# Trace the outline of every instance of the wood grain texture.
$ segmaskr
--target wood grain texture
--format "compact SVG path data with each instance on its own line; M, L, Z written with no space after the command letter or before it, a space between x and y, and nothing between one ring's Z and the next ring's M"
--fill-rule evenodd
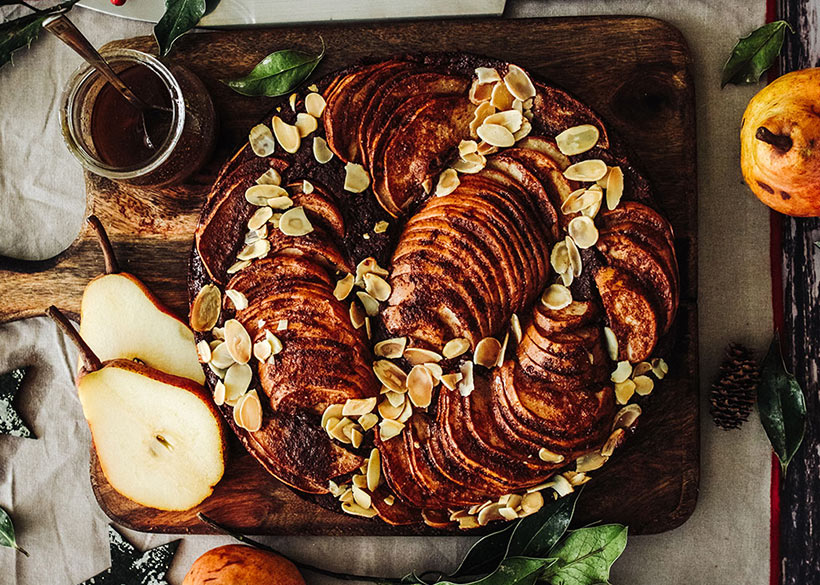
M173 57L201 76L212 95L222 124L217 153L207 168L184 187L153 193L121 186L97 177L87 176L89 208L105 223L124 269L139 276L180 315L186 312L185 282L186 266L198 213L216 170L247 136L248 128L272 108L272 100L237 96L216 80L240 76L270 51L288 47L316 49L321 35L330 49L318 75L366 57L384 57L397 53L457 50L485 54L517 63L571 91L595 109L633 147L655 189L658 201L674 226L682 280L682 302L677 322L660 353L670 361L671 373L646 402L639 431L587 487L577 518L584 523L598 520L627 523L633 533L656 533L681 525L695 508L699 471L697 316L697 231L694 100L688 50L680 32L659 20L625 17L590 17L557 19L440 21L236 31L188 35L179 41ZM142 508L114 493L92 460L92 483L101 505L115 521L138 530L172 532L206 532L194 516L198 510L249 533L282 534L414 534L435 532L426 528L398 528L329 512L303 500L268 475L249 456L234 446L232 463L214 495L193 511L172 513ZM86 231L72 247L55 259L38 265L0 260L0 321L38 314L51 302L76 313L85 281L99 273L104 263ZM151 50L154 43L147 37L115 43L121 46Z
M820 421L816 415L820 410L820 266L820 252L814 243L820 240L820 218L799 219L783 216L781 261L783 289L783 318L786 363L804 389L809 415L803 444L790 464L787 475L781 479L780 552L781 584L800 585L820 582L820 447ZM794 35L787 35L779 71L786 72L820 65L820 24L817 20L816 3L806 0L778 0L778 16L791 24L795 31Z

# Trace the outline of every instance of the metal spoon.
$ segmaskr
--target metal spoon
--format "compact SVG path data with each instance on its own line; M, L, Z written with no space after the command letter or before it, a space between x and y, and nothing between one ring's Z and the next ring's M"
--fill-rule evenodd
M46 18L43 22L43 27L71 48L77 53L102 76L133 106L140 112L140 124L144 137L145 145L150 149L154 149L155 145L148 134L145 122L145 112L151 110L172 111L168 108L149 104L135 94L122 80L90 42L64 14L57 14Z

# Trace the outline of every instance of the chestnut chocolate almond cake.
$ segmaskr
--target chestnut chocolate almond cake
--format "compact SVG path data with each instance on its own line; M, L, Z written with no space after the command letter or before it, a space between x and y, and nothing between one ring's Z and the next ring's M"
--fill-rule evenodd
M400 57L344 69L281 101L270 118L250 130L248 143L222 169L201 215L191 266L191 321L215 400L244 446L271 474L297 490L345 512L397 524L473 527L532 514L547 500L567 494L607 461L635 426L642 411L638 403L667 372L666 363L652 352L675 318L680 292L672 229L653 204L650 187L600 118L582 103L513 64L465 54Z

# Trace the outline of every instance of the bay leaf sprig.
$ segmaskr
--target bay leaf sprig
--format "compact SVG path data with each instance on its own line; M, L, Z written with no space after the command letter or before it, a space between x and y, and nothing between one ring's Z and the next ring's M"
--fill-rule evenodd
M744 85L757 83L762 75L772 66L780 53L784 42L786 30L794 32L790 24L782 19L764 25L738 41L734 47L730 56L723 69L721 87L725 87L727 84Z
M1 5L19 5L27 7L31 12L22 16L0 23L0 67L12 61L13 53L23 48L27 48L38 38L41 31L43 21L49 16L68 12L79 0L67 0L49 8L41 9L34 7L28 3L16 1L3 1Z
M761 421L775 453L780 461L784 476L789 464L802 443L806 425L806 407L805 398L801 387L794 375L787 371L783 358L778 336L776 332L762 365L760 382L758 387L757 396L758 409Z
M163 15L154 27L153 32L159 48L160 56L167 56L176 40L197 26L207 10L206 0L165 0L165 10Z
M354 575L332 571L290 559L300 569L344 580L353 580L384 584L425 585L534 585L538 583L548 585L590 585L608 583L611 566L624 550L627 542L627 527L616 524L591 526L574 530L568 530L581 489L547 505L536 513L506 524L497 531L479 539L467 553L456 570L449 574L438 571L414 572L402 578ZM278 551L220 525L200 513L200 519L216 530L232 536L241 542L282 555Z
M27 556L29 556L28 552L19 545L17 544L14 527L11 518L5 510L0 506L0 546L10 547Z
M238 79L224 81L224 83L235 91L246 96L259 96L274 97L284 95L294 90L310 76L323 58L325 54L325 42L321 38L322 46L321 51L317 54L310 54L302 51L291 49L280 50L270 54L260 61L251 71L248 75Z

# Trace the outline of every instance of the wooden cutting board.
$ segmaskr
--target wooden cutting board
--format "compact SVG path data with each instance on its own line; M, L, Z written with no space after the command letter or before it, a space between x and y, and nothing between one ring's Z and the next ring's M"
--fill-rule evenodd
M143 279L156 294L181 315L187 314L186 270L199 211L217 170L247 136L247 130L272 108L272 99L239 97L217 80L241 76L266 54L282 48L319 49L321 35L329 49L317 75L370 56L385 57L402 52L459 50L480 53L517 63L567 89L598 111L635 151L656 191L657 199L674 226L682 280L682 302L667 357L672 372L645 402L639 431L586 488L577 517L580 522L602 521L627 523L633 533L656 533L677 527L691 515L697 498L699 471L697 300L697 236L694 96L687 45L678 30L656 19L626 17L590 17L554 19L427 21L212 32L185 36L176 46L172 58L199 74L212 94L221 122L219 148L208 167L184 186L153 192L86 175L88 212L97 214L107 228L124 269ZM101 507L119 524L142 531L197 533L208 531L195 517L199 511L245 532L267 534L414 534L435 532L425 528L397 528L327 511L299 497L263 471L252 458L234 444L231 464L214 494L192 512L164 512L140 507L112 491L92 456L91 481ZM86 229L68 249L51 260L27 263L0 257L0 322L39 314L52 303L76 315L85 283L101 271L104 263L91 234ZM143 37L113 43L118 46L153 51L153 39Z

